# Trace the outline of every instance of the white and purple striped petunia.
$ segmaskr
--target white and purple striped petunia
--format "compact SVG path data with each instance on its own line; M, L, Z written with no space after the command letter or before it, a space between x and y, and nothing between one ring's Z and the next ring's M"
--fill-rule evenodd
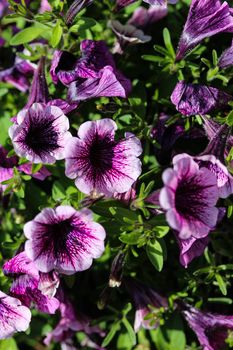
M108 196L112 196L115 192L122 193L127 192L140 175L141 171L141 163L138 157L142 152L141 141L131 133L125 133L125 139L115 140L115 133L117 126L115 122L107 118L101 120L84 122L80 127L78 131L78 137L74 137L69 140L65 149L66 169L66 174L70 179L75 179L75 183L78 189L84 193L89 194L93 192Z

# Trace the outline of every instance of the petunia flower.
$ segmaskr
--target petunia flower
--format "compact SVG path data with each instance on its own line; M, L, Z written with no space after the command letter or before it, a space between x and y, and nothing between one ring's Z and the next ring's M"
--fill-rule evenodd
M109 97L114 96L123 97L123 98L127 97L131 90L131 84L129 80L123 76L123 74L117 70L113 58L104 41L82 40L80 48L81 48L82 56L80 59L76 59L73 55L67 52L56 51L53 58L50 72L53 80L56 84L60 80L63 84L68 86L68 102L73 103L92 98L103 96Z
M129 293L132 297L135 305L136 310L134 324L134 328L135 332L139 331L142 326L145 329L156 329L159 325L159 318L153 322L152 319L144 319L149 313L153 313L153 308L159 309L168 307L167 299L158 294L154 289L150 288L143 284L131 278L127 278L125 281L125 285Z
M0 339L4 339L13 336L14 333L24 331L28 329L31 319L31 313L29 309L21 304L20 300L9 296L4 293L0 290L0 328L1 330L0 335Z
M220 0L192 0L190 7L189 12L182 34L180 38L178 47L176 55L176 60L181 60L188 52L194 48L204 39L220 33L227 32L233 33L233 19L230 12L229 6L225 0L223 4Z
M181 239L188 239L192 236L199 239L207 236L211 229L215 227L218 215L218 210L215 205L216 205L219 195L216 176L207 168L200 168L199 165L189 156L185 154L181 156L177 156L173 158L173 169L169 168L165 170L162 176L164 186L160 192L160 196L159 199L161 207L166 211L166 218L168 223L173 229L177 231Z
M78 271L82 271L87 269L91 266L93 259L100 257L104 250L104 246L105 232L103 227L99 224L93 221L91 211L87 209L77 211L70 206L59 206L54 209L50 208L45 208L31 221L25 224L24 229L24 234L28 239L25 244L25 251L27 255L35 264L39 271L44 272L49 272L53 270L61 273L70 275Z
M46 178L52 174L43 166L37 172L33 172L33 164L31 163L27 163L19 164L19 160L17 156L7 157L8 151L4 149L4 147L0 145L0 189L3 191L7 188L7 185L5 185L1 184L3 182L12 178L13 178L14 174L14 167L16 167L18 171L22 172L35 178L42 181Z
M177 304L181 307L184 316L190 327L196 334L200 344L204 350L222 350L226 345L225 341L228 336L228 330L233 330L233 316L223 315L216 314L208 312L204 312L195 308L188 304L182 302Z
M41 0L40 5L40 7L39 12L42 13L46 12L46 11L50 12L52 10L51 6L48 1L49 0Z
M58 299L54 297L59 284L59 280L58 276L55 272L47 273L43 273L39 272L34 263L34 262L29 259L25 253L26 252L22 252L17 255L5 263L3 267L3 271L6 276L13 277L13 282L10 289L11 295L18 298L25 306L30 307L33 303L39 311L44 312L51 314L55 313L58 308L60 303L59 303Z
M232 101L232 96L216 88L198 84L189 84L184 81L180 81L176 86L172 93L171 98L172 103L175 105L177 110L184 115L189 116L197 114L201 115L206 114L215 109L221 108L227 106L228 102Z
M115 122L108 118L100 120L84 122L79 128L78 133L78 137L73 137L67 144L65 149L66 169L66 176L72 179L75 179L75 183L78 189L84 193L89 194L93 192L102 193L108 196L112 196L115 192L122 193L127 192L140 175L141 171L141 163L138 158L142 152L140 140L131 133L126 133L125 138L117 141L114 140L115 133L117 126Z
M60 108L53 106L47 106L46 104L38 103L34 103L30 108L21 110L17 116L16 123L9 128L9 135L12 141L16 154L27 159L33 163L53 163L57 160L64 159L64 147L71 135L68 131L69 127L69 121Z

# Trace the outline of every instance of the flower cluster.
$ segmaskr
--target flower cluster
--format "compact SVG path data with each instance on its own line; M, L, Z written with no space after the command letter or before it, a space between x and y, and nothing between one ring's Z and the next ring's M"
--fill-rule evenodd
M231 295L233 260L232 226L233 210L233 87L233 8L230 1L214 0L120 0L97 2L90 0L61 1L57 0L11 0L0 2L0 95L1 99L0 164L0 242L2 249L0 256L0 346L18 348L75 350L81 348L128 350L146 348L183 350L188 349L223 350L233 347L233 313Z

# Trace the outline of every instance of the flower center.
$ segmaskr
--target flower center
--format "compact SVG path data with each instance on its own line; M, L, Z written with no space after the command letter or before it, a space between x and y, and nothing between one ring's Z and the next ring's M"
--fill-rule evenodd
M94 140L92 142L89 152L89 158L92 166L97 169L99 170L106 171L111 169L112 167L112 163L114 156L114 148L115 142L111 140L107 139L102 140L97 137L99 136L96 136Z
M189 179L183 180L183 181L179 183L176 191L175 200L175 204L177 211L181 214L186 217L198 217L200 213L200 212L205 204L205 199L203 195L203 192L204 188L201 184L195 183L195 179L191 178Z
M26 133L25 140L26 145L34 151L38 155L52 151L53 151L59 147L58 142L58 133L55 129L53 125L53 121L43 119L45 120L32 120Z

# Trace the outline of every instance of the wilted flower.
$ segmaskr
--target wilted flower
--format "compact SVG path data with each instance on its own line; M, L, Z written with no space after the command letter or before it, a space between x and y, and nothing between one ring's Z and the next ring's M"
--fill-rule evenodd
M218 190L216 177L211 171L206 168L200 168L198 165L190 156L184 154L173 158L173 169L170 168L165 170L162 177L165 186L164 186L160 193L160 205L166 212L166 218L170 226L177 231L181 239L188 239L193 236L198 239L207 236L210 230L215 227L218 215L218 210L215 206L218 199Z
M35 264L39 271L44 272L49 272L53 270L66 274L72 274L78 271L82 271L88 269L91 265L93 259L101 256L104 250L105 231L101 225L93 221L91 211L87 209L77 211L70 206L59 206L54 209L50 208L45 208L31 221L25 224L24 229L24 233L28 240L25 244L25 251L28 256Z
M223 32L233 32L233 19L231 15L229 7L226 1L223 3L219 0L192 0L190 7L188 16L180 39L176 56L176 60L181 60L186 54L200 43L204 39Z
M31 313L29 309L21 304L21 303L18 299L11 297L0 291L0 328L1 330L0 335L0 339L10 338L14 333L24 331L28 329L31 319Z
M133 279L129 278L124 281L129 294L132 296L135 305L136 311L135 315L134 328L135 332L138 332L141 327L148 329L156 329L159 325L159 318L154 313L154 318L148 319L144 319L149 313L153 313L153 308L159 309L162 308L167 308L168 304L167 299L158 294L154 289L150 288L143 284Z
M189 84L184 81L180 81L176 86L171 96L171 102L175 105L177 110L184 115L189 116L197 114L203 115L208 113L214 109L220 108L226 106L232 100L232 96L216 88L198 84Z
M30 307L32 303L36 305L37 309L43 312L53 314L58 308L60 303L59 303L58 299L54 298L57 288L59 284L59 280L58 276L55 272L47 273L40 273L36 267L33 261L30 260L24 252L20 253L8 261L4 264L3 269L4 274L8 276L12 276L14 279L10 289L11 295L18 298L22 303L28 307Z
M214 314L208 312L204 312L197 309L187 304L182 302L178 302L178 304L181 308L183 314L189 325L196 334L200 343L204 350L222 350L226 344L225 341L228 336L228 330L233 330L233 316Z
M64 147L71 135L68 131L69 127L69 119L64 115L62 110L58 107L50 106L40 103L34 103L32 106L19 112L17 116L17 120L15 124L9 128L9 132L16 154L29 160L34 163L53 163L57 160L64 158Z
M82 58L77 59L71 54L67 52L56 51L52 63L50 72L53 80L56 84L59 80L64 84L69 86L68 93L68 101L73 103L91 98L102 96L110 97L112 96L127 97L131 89L131 84L129 80L123 76L123 74L117 70L113 58L104 41L83 40L81 43Z
M123 193L129 190L141 173L141 163L138 158L142 152L140 140L131 133L126 133L125 138L117 141L114 140L115 133L117 126L113 120L105 118L101 120L84 122L79 128L78 133L78 138L74 137L68 142L65 150L66 166L66 174L69 178L76 179L75 183L79 190L87 194L93 192L102 193L108 196L112 196L114 192Z

